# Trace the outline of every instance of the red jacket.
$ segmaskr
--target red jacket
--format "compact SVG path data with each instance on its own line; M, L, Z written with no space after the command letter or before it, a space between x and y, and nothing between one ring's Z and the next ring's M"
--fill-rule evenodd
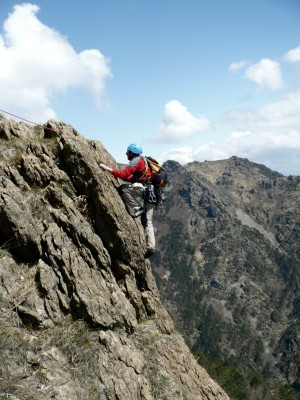
M116 169L112 170L112 174L116 177L121 179L125 181L132 182L132 183L137 182L143 183L150 179L151 177L151 172L145 159L141 156L139 156L130 161L129 165L127 166L122 170L118 170Z

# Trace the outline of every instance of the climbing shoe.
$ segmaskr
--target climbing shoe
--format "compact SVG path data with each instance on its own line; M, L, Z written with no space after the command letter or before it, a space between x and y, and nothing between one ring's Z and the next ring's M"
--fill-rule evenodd
M149 250L148 248L144 256L145 258L149 258L153 255L155 254L156 250L151 248Z

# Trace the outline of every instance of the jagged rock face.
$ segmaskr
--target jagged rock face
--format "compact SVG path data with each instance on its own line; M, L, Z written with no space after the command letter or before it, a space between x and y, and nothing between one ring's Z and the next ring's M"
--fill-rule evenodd
M152 263L163 302L173 318L175 325L184 336L189 345L212 357L233 362L247 377L253 400L273 398L274 392L260 393L256 386L251 388L251 380L257 375L264 384L269 381L269 387L287 383L298 391L300 387L299 348L300 315L299 310L300 236L300 214L299 209L300 177L285 177L263 166L235 157L226 160L213 162L195 162L183 167L170 161L165 164L171 183L165 192L167 198L163 209L156 213L158 252Z
M129 217L117 192L117 180L100 169L97 163L117 164L99 142L88 142L71 127L51 120L46 127L33 127L0 118L0 337L1 367L0 393L13 399L116 399L120 400L181 399L192 400L199 399L229 399L225 393L197 363L180 336L174 330L172 321L161 303L149 261L144 260L145 242L141 223Z

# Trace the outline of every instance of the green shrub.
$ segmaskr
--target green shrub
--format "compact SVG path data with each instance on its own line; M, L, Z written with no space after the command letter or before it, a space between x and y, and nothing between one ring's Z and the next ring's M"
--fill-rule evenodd
M216 358L205 355L198 351L193 351L194 355L201 366L205 368L209 374L226 392L229 396L231 400L246 400L250 399L250 391L247 385L247 381L241 372L236 368L228 362L223 362Z

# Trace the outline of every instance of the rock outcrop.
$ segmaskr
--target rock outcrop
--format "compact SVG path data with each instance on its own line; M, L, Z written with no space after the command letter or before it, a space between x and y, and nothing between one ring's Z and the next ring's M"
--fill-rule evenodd
M117 180L97 167L99 162L117 164L99 142L88 141L69 125L51 120L47 125L34 127L0 118L0 352L1 356L0 375L0 395L13 399L65 399L72 400L83 399L148 400L152 399L223 400L230 398L196 361L181 337L174 329L172 321L161 302L149 261L144 259L145 243L141 223L129 217L116 190Z

